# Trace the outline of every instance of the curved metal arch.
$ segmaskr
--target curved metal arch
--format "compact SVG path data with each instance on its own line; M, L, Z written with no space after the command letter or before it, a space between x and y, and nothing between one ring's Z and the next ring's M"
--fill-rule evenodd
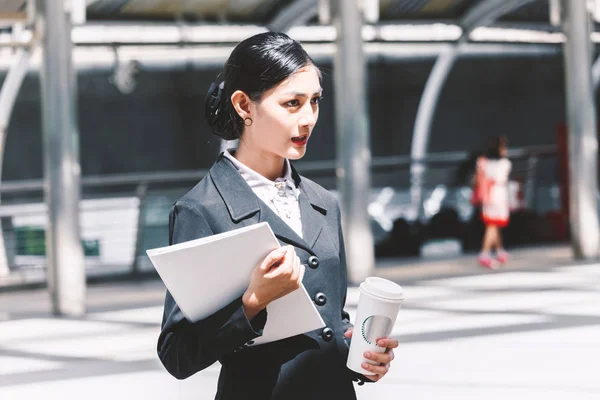
M2 179L2 170L5 150L7 130L14 105L23 81L27 73L32 51L30 48L23 48L18 50L13 63L8 72L0 90L0 182ZM0 225L0 276L5 276L9 274L8 261L3 232Z
M431 128L441 92L452 69L461 52L462 45L467 42L471 32L478 27L492 23L504 15L505 15L536 0L484 0L470 9L460 22L463 32L457 43L441 53L437 58L424 89L417 112L411 146L411 165L410 169L411 183L410 193L413 206L416 210L418 220L423 216L422 193L424 178L427 168L420 161L427 153L430 136Z
M285 32L295 26L304 25L313 18L317 16L319 11L319 4L318 0L295 0L295 1L281 10L272 20L267 26L270 31L276 31Z
M463 36L468 34L477 27L484 26L492 23L503 16L537 0L484 0L471 8L462 19L460 23L464 30Z

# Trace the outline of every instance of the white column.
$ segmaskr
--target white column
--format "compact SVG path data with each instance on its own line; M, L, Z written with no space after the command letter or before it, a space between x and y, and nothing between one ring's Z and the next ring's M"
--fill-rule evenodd
M46 232L46 242L48 269L48 282L51 295L53 310L56 314L77 316L85 313L86 278L83 251L80 238L79 215L80 183L79 144L76 110L76 78L72 63L71 20L65 9L64 0L44 0L39 3L40 7L37 24L43 38L42 51L41 85L45 178L45 192L49 221Z
M334 25L337 29L336 50L334 61L334 80L336 123L336 135L338 188L341 196L342 218L345 236L349 280L354 283L359 283L372 273L374 268L374 245L368 214L370 183L370 165L371 161L369 123L366 96L366 61L363 50L362 30L363 16L356 1L336 0L334 11Z
M590 17L585 0L562 0L563 27L566 37L564 48L565 79L567 99L567 117L569 133L569 171L570 223L574 255L578 258L593 258L598 256L600 240L598 214L598 204L597 159L598 149L596 108L591 69Z

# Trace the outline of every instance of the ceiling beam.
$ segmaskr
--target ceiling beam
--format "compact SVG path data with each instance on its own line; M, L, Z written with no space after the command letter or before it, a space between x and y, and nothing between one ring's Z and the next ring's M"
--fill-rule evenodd
M532 3L537 0L483 0L468 10L461 20L460 24L464 31L463 36L467 37L475 28L482 26L490 25L503 16L512 12L528 4Z
M319 0L296 0L282 9L271 21L267 26L270 31L275 31L286 32L294 26L305 25L313 18L317 16L319 12Z

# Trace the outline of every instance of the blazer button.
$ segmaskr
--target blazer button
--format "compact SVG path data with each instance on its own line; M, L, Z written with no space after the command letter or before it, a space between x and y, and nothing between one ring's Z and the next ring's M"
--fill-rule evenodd
M315 256L310 256L308 260L308 264L310 268L315 269L319 267L319 259Z
M317 305L322 306L326 304L327 300L327 298L325 294L321 292L320 292L315 295L314 300Z
M321 337L327 342L331 341L333 337L333 331L331 328L327 327L323 329L321 333Z

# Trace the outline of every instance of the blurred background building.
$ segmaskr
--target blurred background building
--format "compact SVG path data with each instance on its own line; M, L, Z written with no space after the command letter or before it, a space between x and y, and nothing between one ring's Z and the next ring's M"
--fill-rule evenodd
M598 251L596 91L600 76L597 44L600 40L600 2L583 0L360 0L357 5L351 0L45 0L0 0L0 178L2 242L0 248L0 288L21 290L49 285L56 313L82 315L85 310L85 280L105 282L132 278L134 283L157 278L144 250L168 244L168 214L171 204L202 178L224 146L209 130L203 115L205 93L236 43L256 33L272 30L284 31L302 43L323 71L324 100L306 157L295 163L296 169L338 195L346 212L349 240L366 220L373 241L374 265L369 255L349 263L365 268L354 277L393 265L408 272L430 260L459 260L464 265L479 247L483 228L470 203L473 161L491 137L506 135L513 167L511 182L512 223L505 232L508 248L528 248L520 265L527 267L548 261L547 244L562 249L560 263L571 263L571 255L594 260ZM359 166L370 172L369 182L359 181L345 163L364 148L344 147L359 135L367 151ZM356 74L364 74L364 105L344 96L343 82ZM339 120L363 117L369 122L366 130L344 135ZM60 281L66 287L84 287L61 306L58 296ZM71 223L66 229L74 240L63 246L55 229L63 221ZM363 199L339 191L339 187L366 188ZM48 248L54 248L55 261L47 259ZM68 205L72 199L81 200L79 209ZM81 257L70 251L81 243ZM359 48L359 58L344 65ZM387 269L390 278L405 276ZM52 153L56 137L61 145Z
M469 238L466 223L471 217L469 182L465 167L492 136L508 135L514 164L513 191L515 206L526 220L527 233L506 236L521 244L567 239L566 221L557 215L561 210L560 144L567 118L562 45L565 39L549 1L365 1L367 23L362 28L367 69L367 97L372 163L371 219L376 245L385 242L394 229L410 225L419 238L402 236L391 255L414 255L420 252L422 242L430 236L455 236L469 250L477 240ZM141 250L166 243L166 209L210 167L221 147L204 122L202 107L206 88L217 75L232 46L249 35L270 29L284 30L303 43L324 71L325 100L309 153L296 167L329 189L336 191L335 160L336 154L333 73L336 33L324 1L226 1L169 2L96 0L70 2L75 22L73 29L73 64L77 74L76 96L83 203L88 205L82 216L82 232L88 265L133 264L134 253L146 260ZM41 63L40 52L34 50L8 126L2 173L4 226L11 269L43 264L43 229L43 150L39 71ZM0 76L6 76L17 55L15 49L30 41L39 47L34 29L28 28L31 10L25 1L3 1ZM418 211L410 196L410 160L416 121L426 114L430 117L426 150L427 171L421 180L424 188L422 222L434 224L428 231L417 224ZM439 86L438 101L418 109L434 65L449 51L457 51ZM435 222L445 217L454 226L443 231ZM388 255L384 244L378 253ZM106 218L107 206L113 218Z

